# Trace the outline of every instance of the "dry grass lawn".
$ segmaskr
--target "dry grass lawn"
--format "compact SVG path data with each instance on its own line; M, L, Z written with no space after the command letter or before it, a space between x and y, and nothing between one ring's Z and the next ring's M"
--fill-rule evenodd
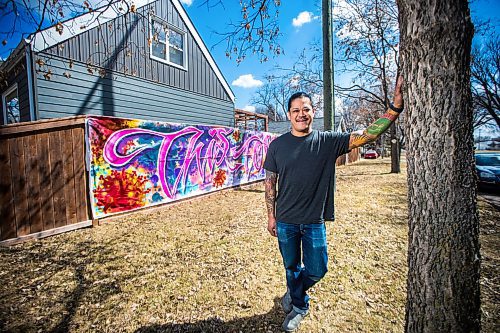
M81 230L0 250L0 331L21 332L278 332L284 316L277 302L285 290L284 274L276 240L267 234L262 183L249 188L224 192L152 211L139 213L115 219L96 228ZM312 311L301 327L300 332L402 332L404 325L407 237L406 174L390 175L390 160L362 161L351 166L338 168L336 206L337 222L328 224L329 252L329 274L312 290ZM484 332L499 332L498 313L498 246L499 212L484 202L480 202L482 222L485 226L482 247L484 262L482 276Z

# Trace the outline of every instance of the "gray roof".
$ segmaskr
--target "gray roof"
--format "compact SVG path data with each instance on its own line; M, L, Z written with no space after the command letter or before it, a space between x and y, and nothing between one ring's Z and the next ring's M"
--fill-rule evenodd
M291 129L290 121L286 120L287 121L273 121L269 118L268 128L268 132L279 134L283 134L289 132ZM323 131L324 129L324 118L314 118L313 124L312 128L316 130ZM343 124L341 122L341 117L337 115L335 118L335 124L336 130L341 132L345 131Z

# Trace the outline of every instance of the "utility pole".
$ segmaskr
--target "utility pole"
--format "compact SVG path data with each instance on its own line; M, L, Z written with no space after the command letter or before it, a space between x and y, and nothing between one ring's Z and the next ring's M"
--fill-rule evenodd
M324 122L324 130L331 130L335 129L335 121L334 114L335 116L334 93L333 64L333 49L332 26L332 0L322 0L322 25L323 47L323 100Z

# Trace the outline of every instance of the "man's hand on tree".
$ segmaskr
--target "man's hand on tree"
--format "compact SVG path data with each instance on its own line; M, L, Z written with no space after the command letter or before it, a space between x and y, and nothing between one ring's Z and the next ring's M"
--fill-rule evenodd
M403 79L402 75L399 75L397 79L395 88L394 93L393 105L397 108L403 108L404 106L403 93L402 89L403 83Z

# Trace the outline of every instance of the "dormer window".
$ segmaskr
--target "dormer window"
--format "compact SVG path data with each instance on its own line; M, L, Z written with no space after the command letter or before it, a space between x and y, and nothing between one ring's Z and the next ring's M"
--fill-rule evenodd
M152 59L167 63L170 65L184 69L187 69L186 46L186 33L178 28L175 27L152 15L151 19L150 54Z

